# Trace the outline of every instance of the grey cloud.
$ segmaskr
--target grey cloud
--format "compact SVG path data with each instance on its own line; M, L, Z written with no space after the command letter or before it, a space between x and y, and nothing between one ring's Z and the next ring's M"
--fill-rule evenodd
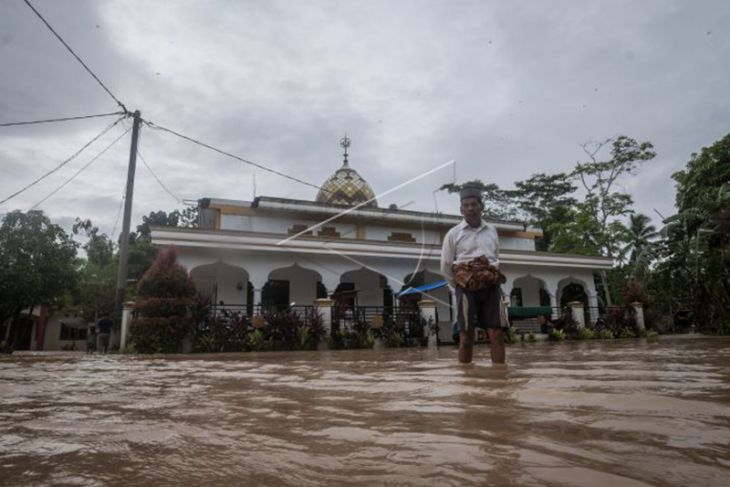
M716 2L479 2L309 2L305 4L263 1L208 3L119 2L114 1L61 3L37 0L37 6L119 97L150 120L239 155L318 184L341 164L340 138L346 131L353 140L350 162L380 192L450 159L456 159L458 180L478 177L508 187L536 172L569 171L583 155L579 144L620 134L654 142L659 156L623 185L634 195L637 210L655 217L652 208L671 214L674 194L670 173L684 166L690 154L729 132L730 108L726 90L730 6ZM20 1L0 4L0 63L10 68L0 81L0 112L4 121L115 110L114 104ZM167 186L182 197L250 198L254 172L259 194L312 199L317 190L257 170L166 134L143 127L141 152ZM0 166L5 177L0 180L0 196L5 196L62 159L61 141L89 137L103 126L103 120L29 128L0 129ZM121 143L112 161L96 163L104 170L90 171L59 193L47 209L53 218L73 214L89 217L106 229L113 226L125 178L126 151ZM138 162L134 222L150 211L178 207ZM381 202L403 204L413 200L412 209L434 210L432 190L453 178L449 169L409 186ZM436 196L440 211L456 211L453 199L441 194ZM35 201L27 194L15 202L22 208ZM38 161L29 169L26 160Z

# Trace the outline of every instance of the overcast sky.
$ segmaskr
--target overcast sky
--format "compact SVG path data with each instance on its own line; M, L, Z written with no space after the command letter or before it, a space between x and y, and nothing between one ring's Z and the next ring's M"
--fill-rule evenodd
M674 185L669 175L685 166L690 154L730 133L730 1L397 1L112 1L32 0L34 5L129 109L140 109L144 118L254 161L320 185L342 162L339 140L346 131L352 140L350 163L379 193L454 158L456 182L477 178L508 188L534 173L570 171L584 156L580 144L624 134L655 145L658 156L643 166L637 176L621 182L635 200L635 209L657 220L655 209L666 215L673 213ZM116 111L115 103L81 67L21 0L0 1L0 123ZM142 129L140 150L148 164L179 199L209 197L251 200L255 173L257 194L313 200L317 190L256 169L164 133ZM95 120L0 129L0 200L67 158L114 119ZM128 135L39 208L66 227L75 216L89 217L107 234L114 228L125 183L129 144ZM431 192L454 178L454 172L447 168L387 196L379 202L427 211L458 212L456 198ZM29 208L55 189L125 130L116 126L76 160L25 193L1 206L0 213ZM181 208L138 160L133 225L151 210Z

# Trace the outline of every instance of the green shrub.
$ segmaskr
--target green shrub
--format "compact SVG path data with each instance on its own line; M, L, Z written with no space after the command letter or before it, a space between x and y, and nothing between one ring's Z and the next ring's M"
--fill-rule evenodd
M217 340L215 338L212 334L208 333L209 334L199 334L196 338L194 349L197 352L208 353L221 351L217 344Z
M358 335L357 348L361 348L366 349L374 347L375 340L373 334L368 331L367 333Z
M535 334L531 331L527 334L527 341L531 343L532 343L536 342L536 338Z
M503 334L505 344L512 344L517 343L518 339L517 334L514 327L509 327Z
M395 329L388 329L383 334L383 340L386 347L395 348L406 346L406 342L405 338L401 332Z
M329 349L337 350L345 348L345 340L347 336L347 332L341 328L337 328L327 339L327 345Z
M596 334L595 338L600 339L613 339L614 337L613 333L608 329L604 328L604 329L599 330Z
M580 329L578 333L577 338L583 340L589 340L595 338L595 334L593 330L592 329L587 327L584 327Z
M655 338L658 337L658 332L654 330L650 329L649 330L645 330L645 337L649 339Z
M251 351L259 351L263 350L265 341L264 335L262 331L257 329L247 335L246 340L246 348Z
M564 332L561 330L558 330L554 329L550 331L548 338L552 341L564 341L566 337Z
M628 327L623 327L619 332L617 338L634 338L637 336L636 335L632 329Z

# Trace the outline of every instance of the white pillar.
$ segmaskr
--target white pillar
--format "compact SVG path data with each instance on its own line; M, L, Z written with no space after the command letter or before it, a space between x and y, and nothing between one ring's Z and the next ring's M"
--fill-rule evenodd
M124 350L127 343L126 339L131 319L131 313L134 307L134 302L129 301L123 304L122 313L121 329L120 340L120 350Z
M315 299L313 304L315 312L318 312L322 317L323 327L325 331L325 337L329 338L332 334L332 314L333 300L326 298Z
M643 310L643 306L641 302L632 302L631 305L635 313L637 328L641 330L645 330L645 324Z
M577 325L579 329L584 327L585 325L584 310L584 306L582 302L578 301L573 301L568 303L568 305L572 311L572 316Z
M426 321L426 329L425 331L428 337L428 347L437 347L438 343L438 339L436 331L436 327L437 323L436 318L436 301L429 299L421 299L419 302L419 306L422 318Z
M588 293L588 300L589 312L591 324L595 324L598 319L598 297L596 293Z
M551 318L552 320L556 320L561 317L560 316L560 312L559 307L557 301L556 294L551 292L548 292L550 300L551 312Z

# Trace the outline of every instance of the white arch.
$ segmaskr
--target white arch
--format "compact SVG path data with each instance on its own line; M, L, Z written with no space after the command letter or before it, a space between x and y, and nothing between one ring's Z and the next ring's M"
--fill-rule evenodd
M340 277L340 282L348 282L354 284L354 288L358 291L357 296L357 303L361 306L383 306L384 302L383 289L389 286L385 276L381 274L364 267L344 272ZM382 285L385 281L385 286Z
M549 293L550 293L547 284L545 280L528 273L528 274L515 278L512 282L512 287L509 291L510 295L515 288L519 288L521 290L522 300L522 306L527 307L531 307L540 306L540 290L543 289Z
M218 304L222 301L226 304L236 305L247 304L247 288L249 275L246 269L219 260L213 263L201 265L194 268L190 271L190 275L199 293L209 296Z
M558 281L557 288L556 299L557 303L560 303L562 298L562 293L566 286L572 284L576 284L580 285L583 289L587 297L590 296L590 289L591 289L585 281L574 276L571 275Z
M268 280L284 280L289 281L289 300L299 305L312 305L317 296L317 282L322 282L322 277L320 273L312 269L306 268L301 266L296 262L292 265L275 269L269 272Z

